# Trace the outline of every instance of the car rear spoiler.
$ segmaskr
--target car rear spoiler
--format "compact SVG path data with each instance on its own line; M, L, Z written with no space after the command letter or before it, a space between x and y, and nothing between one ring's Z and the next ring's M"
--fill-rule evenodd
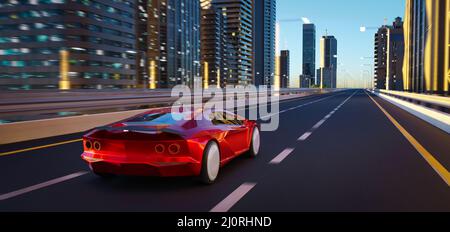
M108 132L132 132L141 134L154 135L165 133L175 135L182 137L184 136L184 134L177 130L169 128L154 128L148 127L134 126L114 127L106 126L102 126L104 127L98 127L93 129L91 132L92 133L103 131Z

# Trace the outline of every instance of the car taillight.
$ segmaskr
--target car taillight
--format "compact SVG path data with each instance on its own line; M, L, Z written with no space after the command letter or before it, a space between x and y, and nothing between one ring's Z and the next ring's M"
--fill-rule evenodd
M88 150L92 149L92 142L88 140L86 140L85 143L85 148Z
M160 144L157 144L155 147L155 152L158 153L162 153L166 150L165 149L164 145Z
M100 142L96 141L93 143L93 145L94 149L98 151L101 150L101 146Z
M175 144L170 144L168 148L170 154L178 154L180 151L180 145L178 144L173 143Z

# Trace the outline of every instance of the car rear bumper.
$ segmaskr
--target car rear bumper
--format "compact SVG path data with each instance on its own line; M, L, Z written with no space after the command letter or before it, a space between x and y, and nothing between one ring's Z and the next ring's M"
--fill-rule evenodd
M88 163L92 171L99 173L103 173L134 176L159 176L163 177L180 176L196 176L200 175L201 164L190 157L170 157L158 156L140 159L130 159L125 157L105 156L97 156L91 153L83 153L81 157Z

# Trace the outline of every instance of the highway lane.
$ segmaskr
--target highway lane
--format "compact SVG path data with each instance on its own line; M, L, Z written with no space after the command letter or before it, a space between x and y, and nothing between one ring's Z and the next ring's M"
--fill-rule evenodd
M450 210L448 186L405 139L362 90L352 90L335 94L330 97L322 96L281 103L280 110L287 110L280 115L280 128L275 132L262 133L262 147L260 156L254 160L239 158L223 169L217 183L212 186L203 186L189 178L159 178L119 177L109 180L103 180L90 173L9 199L0 201L0 211L208 211L231 195L235 204L230 206L232 211L330 211L423 210ZM0 157L0 195L81 171L88 171L87 167L79 158L81 151L80 142ZM449 136L430 126L421 124L423 122L381 100L377 99L390 112L408 129L414 129L414 135L438 158L448 157ZM11 145L4 150L36 144L40 145L61 140L63 138L51 138L46 140ZM256 184L240 198L236 198L232 193L241 186L251 183ZM278 165L269 163L287 148L294 148ZM296 140L316 126L317 128L303 141ZM75 138L80 135L70 135L63 139ZM448 165L448 160L441 158L441 163ZM434 142L429 134L437 138Z
M450 191L449 187L374 104L365 93L361 91L331 117L305 141L299 141L291 155L271 171L273 175L269 175L255 186L240 202L233 207L231 211L300 211L313 212L330 211L334 212L387 211L450 211ZM436 154L440 157L449 156L450 137L431 126L425 125L418 119L407 115L403 112L378 98L376 100L388 109L395 118L401 118L400 122L406 125L408 130ZM421 140L432 133L435 137ZM448 166L447 159L439 160ZM408 127L418 123L418 127Z
M66 175L75 172L82 170L87 170L86 165L80 160L79 155L82 153L81 142L39 150L31 151L11 156L1 157L0 182L3 183L0 187L3 193L12 191ZM10 145L3 149L8 151L25 147L38 146L45 144L62 141L59 137ZM323 96L311 97L304 99L299 99L291 101L285 101L281 103L280 111L301 105L317 101L317 99L324 99L329 96ZM177 184L184 185L185 183L189 186L193 184L192 181L182 180ZM66 136L66 139L73 139L82 134ZM287 130L292 126L282 123L281 125ZM168 182L164 180L160 183L164 185ZM92 175L92 179L97 180L96 176ZM311 115L311 121L315 120L313 115ZM282 145L282 140L276 143ZM269 144L264 142L265 135L263 138L263 144ZM266 149L272 149L271 145ZM122 182L128 182L127 178ZM307 107L313 107L312 104ZM226 167L224 170L228 170Z

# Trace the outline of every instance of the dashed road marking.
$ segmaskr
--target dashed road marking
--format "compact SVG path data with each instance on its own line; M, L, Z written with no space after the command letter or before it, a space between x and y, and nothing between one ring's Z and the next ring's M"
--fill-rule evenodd
M313 133L311 132L307 132L305 133L300 137L299 137L298 141L304 141Z
M212 209L211 208L210 212L227 212L240 200L252 189L255 187L256 183L245 183L240 186L223 200L219 203Z
M72 174L61 177L45 182L28 187L8 193L0 195L0 201L9 199L21 195L37 190L53 185L73 179L79 177L88 173L88 172L84 171L80 171Z
M270 160L270 164L278 164L280 163L288 156L294 151L294 148L287 148L284 150L271 161Z

